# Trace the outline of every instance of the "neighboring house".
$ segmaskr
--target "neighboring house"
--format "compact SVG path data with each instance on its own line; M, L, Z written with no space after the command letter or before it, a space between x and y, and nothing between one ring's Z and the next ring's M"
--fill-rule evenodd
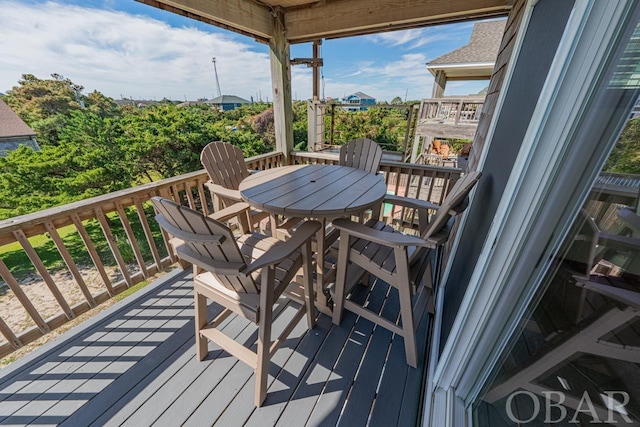
M21 145L29 146L35 150L39 150L40 148L36 140L36 132L28 126L1 98L0 100L0 156L5 156L11 151L15 150Z
M493 20L495 21L482 22L474 24L469 43L462 47L434 59L426 64L426 68L434 77L434 85L431 98L439 98L443 96L447 80L489 80L492 74L507 20Z
M142 100L128 99L124 98L122 99L114 100L115 103L120 106L132 106L140 108L146 107L148 106L160 104L160 102L159 101L151 100L146 100L140 99Z
M369 105L375 105L376 99L362 92L357 92L344 98L341 98L340 101L343 105L342 108L346 111L367 111ZM349 106L350 103L354 106Z
M495 20L474 24L469 43L430 61L427 65L427 69L434 77L434 81L431 99L423 99L420 106L419 119L413 143L411 161L432 164L441 164L445 160L430 154L434 139L463 139L472 140L475 135L487 90L484 89L476 95L463 97L443 97L447 81L452 80L489 80L492 74L505 28L506 20ZM458 158L458 167L464 167L466 163L464 156Z
M222 95L210 100L205 102L205 104L210 105L222 111L227 111L232 110L239 107L243 105L249 104L251 102L237 96L231 95Z

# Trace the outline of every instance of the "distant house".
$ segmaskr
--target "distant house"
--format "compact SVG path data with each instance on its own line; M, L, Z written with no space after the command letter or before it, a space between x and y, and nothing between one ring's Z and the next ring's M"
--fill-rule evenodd
M25 145L35 150L39 150L40 148L36 140L36 133L0 98L0 156L5 156L10 152L16 149L21 145Z
M434 59L426 64L427 70L434 76L435 80L432 94L432 98L439 98L443 96L447 80L489 80L492 74L505 28L506 20L495 20L485 22L475 23L468 44Z
M205 102L205 104L210 105L222 111L232 110L239 107L243 105L250 104L250 102L242 98L236 96L230 95L222 95L211 100Z
M368 105L375 105L376 99L362 92L357 92L344 98L341 98L340 101L343 105L342 108L346 111L368 111ZM350 107L348 104L356 104Z

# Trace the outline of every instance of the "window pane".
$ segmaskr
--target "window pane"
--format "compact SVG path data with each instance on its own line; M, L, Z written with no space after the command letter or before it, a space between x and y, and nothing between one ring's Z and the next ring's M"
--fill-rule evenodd
M593 187L589 197L577 216L556 258L523 320L480 397L474 404L474 424L478 426L555 425L589 425L593 422L620 425L640 422L640 116L631 117ZM624 97L637 97L640 80L640 31L637 27L616 62L614 75L601 90ZM592 104L591 112L598 111L598 120L607 120L622 112L612 109L606 117L607 108Z

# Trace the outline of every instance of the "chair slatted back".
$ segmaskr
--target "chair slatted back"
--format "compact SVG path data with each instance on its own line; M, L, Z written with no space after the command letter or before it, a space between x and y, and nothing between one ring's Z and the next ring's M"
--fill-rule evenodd
M480 178L482 174L478 171L467 172L462 178L460 178L456 183L444 200L440 207L430 221L428 226L422 234L421 238L426 239L434 235L443 229L451 217L451 210L461 213L466 207L468 194Z
M364 138L359 138L350 141L341 147L340 150L339 164L343 166L347 166L363 170L375 174L379 170L379 166L382 156L382 150L376 142L370 139Z
M226 188L236 190L239 188L240 182L250 174L247 168L241 149L228 143L220 142L211 142L202 150L201 157L201 162L206 170L212 182Z
M162 227L168 229L162 224L166 222L175 229L166 230L185 241L186 247L178 248L178 255L182 252L188 255L195 255L208 260L212 260L223 268L227 263L229 267L240 266L239 271L246 266L246 261L242 254L230 229L223 224L196 211L161 197L153 197L152 201L158 213L157 219ZM259 289L251 276L243 278L243 275L219 274L212 272L219 282L230 290L239 293L258 293ZM207 242L197 236L218 236L217 242L211 239ZM197 265L197 261L188 260Z

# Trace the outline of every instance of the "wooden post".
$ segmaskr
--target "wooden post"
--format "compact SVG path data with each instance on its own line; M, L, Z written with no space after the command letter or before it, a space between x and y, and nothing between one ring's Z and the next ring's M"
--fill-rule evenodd
M269 44L270 49L271 71L273 95L274 119L276 143L276 150L282 152L284 156L285 164L289 164L289 155L293 148L293 117L291 89L290 46L285 36L284 19L284 13L279 10L275 13L274 22L274 35Z
M320 99L320 74L319 65L314 64L313 69L313 100L316 101ZM322 44L322 40L315 40L313 43L313 59L318 60L320 56L320 45Z
M432 98L443 98L446 85L446 81L447 81L445 72L442 70L437 70L434 80L434 84L432 92Z
M331 115L330 134L330 145L334 145L334 139L335 119L335 105L331 103Z
M411 126L413 118L414 105L412 103L408 108L407 118L407 122L403 147L403 153L402 162L406 161L408 154L408 143L410 136L411 130Z

